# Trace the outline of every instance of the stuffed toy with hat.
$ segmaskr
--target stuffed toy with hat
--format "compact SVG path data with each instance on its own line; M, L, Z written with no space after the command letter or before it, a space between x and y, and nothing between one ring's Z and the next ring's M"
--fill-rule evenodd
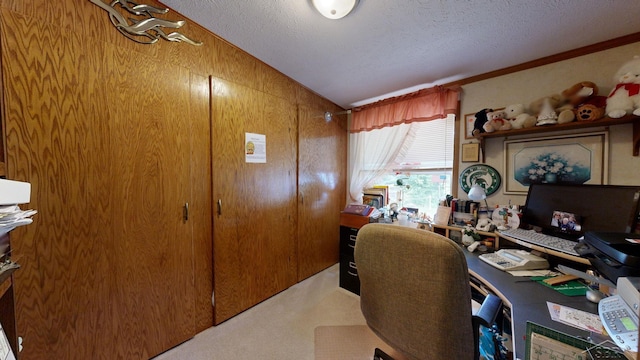
M561 101L561 97L557 94L552 96L542 98L533 102L530 107L533 110L537 113L537 126L548 125L553 125L558 123L558 117L557 113L555 109Z
M546 125L550 125L567 123L573 121L575 118L572 111L567 112L567 110L572 110L573 106L567 103L566 99L561 95L556 93L533 101L530 105L529 108L531 112L537 119L536 126ZM559 116L560 113L563 116Z
M620 118L629 114L640 116L640 56L635 56L632 60L628 61L622 65L616 73L614 79L617 83L610 93L606 101L606 115L612 118Z

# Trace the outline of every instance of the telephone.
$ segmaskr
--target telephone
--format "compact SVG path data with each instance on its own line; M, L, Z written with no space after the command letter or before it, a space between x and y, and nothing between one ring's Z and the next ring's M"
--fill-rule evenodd
M639 290L640 282L640 278L636 277L619 277L617 281L617 295L611 296L601 300L598 305L598 311L602 324L614 343L624 351L638 352L638 321L640 301L640 294Z
M548 269L549 265L546 259L540 257L532 254L524 250L502 249L492 253L486 253L479 256L480 259L497 268L504 271L521 270Z

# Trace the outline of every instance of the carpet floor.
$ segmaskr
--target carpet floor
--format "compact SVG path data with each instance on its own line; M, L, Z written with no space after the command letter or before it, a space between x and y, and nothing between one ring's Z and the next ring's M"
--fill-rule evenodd
M350 325L348 326L322 326L316 327L315 334L315 360L372 360L375 348L379 348L397 360L406 359L397 353L373 333L367 325Z
M227 321L217 326L212 327L198 334L192 339L156 357L157 360L242 360L246 359L301 360L315 360L316 327L321 334L327 335L325 327L365 325L365 321L360 310L359 297L339 287L339 266L335 265L299 283ZM330 348L338 345L322 342Z

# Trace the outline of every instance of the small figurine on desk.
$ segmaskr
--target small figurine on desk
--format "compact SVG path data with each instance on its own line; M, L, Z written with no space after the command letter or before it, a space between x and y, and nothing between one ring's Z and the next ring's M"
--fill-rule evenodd
M400 210L397 203L391 203L389 206L389 215L392 221L393 221L397 220L397 216Z
M478 241L482 240L481 239L480 235L476 232L474 228L470 226L465 226L465 227L462 231L463 234L462 238L462 242L465 246L469 246L473 244L474 242Z
M466 246L469 252L473 252L482 244L481 239L482 241L481 235L476 232L474 227L468 225L463 228L462 233L462 243Z
M518 207L509 205L509 206L504 205L502 206L497 206L492 215L492 219L498 230L505 230L513 228L518 228L520 224L520 215Z

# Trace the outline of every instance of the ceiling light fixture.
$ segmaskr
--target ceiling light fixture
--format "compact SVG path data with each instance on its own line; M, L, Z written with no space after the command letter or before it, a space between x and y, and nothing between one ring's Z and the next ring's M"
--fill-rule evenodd
M357 5L359 0L311 0L312 4L320 14L330 19L338 19L342 18L350 13Z

